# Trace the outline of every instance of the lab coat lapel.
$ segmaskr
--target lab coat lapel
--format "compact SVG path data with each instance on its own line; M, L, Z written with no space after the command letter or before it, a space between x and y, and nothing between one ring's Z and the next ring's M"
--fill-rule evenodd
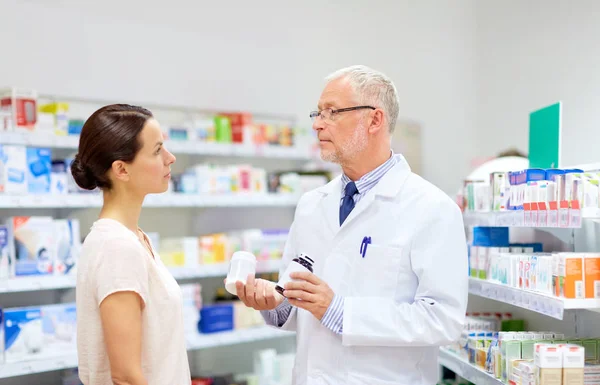
M344 229L360 215L369 208L376 199L377 198L382 197L390 199L396 197L403 184L410 174L411 170L405 159L401 157L400 161L382 177L380 181L357 203L355 207L350 213L342 225L340 229Z
M339 221L339 212L341 196L341 176L338 176L324 186L317 190L323 195L320 204L320 209L321 215L325 217L325 221L334 235L340 230Z

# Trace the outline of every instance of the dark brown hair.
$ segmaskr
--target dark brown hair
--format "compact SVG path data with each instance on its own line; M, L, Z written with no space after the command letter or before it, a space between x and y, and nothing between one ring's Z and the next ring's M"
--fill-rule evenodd
M97 187L106 189L110 189L112 185L107 175L107 171L112 167L112 163L118 160L126 162L132 162L142 145L138 138L147 120L153 117L151 112L141 107L124 104L113 104L101 108L95 112L88 118L83 127L80 136L78 152L71 165L71 172L76 183L83 189L92 190Z

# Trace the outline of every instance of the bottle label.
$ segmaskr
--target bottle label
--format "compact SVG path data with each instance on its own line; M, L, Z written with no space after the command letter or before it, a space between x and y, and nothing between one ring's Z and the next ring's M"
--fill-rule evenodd
M300 264L294 261L292 261L288 266L287 268L281 277L277 285L283 288L285 288L285 284L294 280L290 278L290 274L294 272L310 272L309 270Z

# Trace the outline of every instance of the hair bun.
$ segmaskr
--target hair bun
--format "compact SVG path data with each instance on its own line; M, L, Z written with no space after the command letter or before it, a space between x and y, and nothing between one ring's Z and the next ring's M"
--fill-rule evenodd
M98 182L96 178L90 170L86 166L82 164L79 154L77 154L74 159L71 165L71 172L74 179L78 186L84 189L89 190L93 190L98 186Z

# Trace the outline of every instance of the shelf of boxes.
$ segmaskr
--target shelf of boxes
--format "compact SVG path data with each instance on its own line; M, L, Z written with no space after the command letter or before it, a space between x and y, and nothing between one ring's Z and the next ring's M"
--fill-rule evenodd
M202 195L196 194L169 193L147 196L144 207L156 208L163 207L283 207L295 207L300 197L296 194L216 194L212 195L206 194ZM0 194L0 209L19 208L27 209L46 208L96 208L102 206L102 198L99 194L89 193L79 194L51 194L5 195Z
M197 350L221 346L266 340L291 336L294 334L266 326L223 332L212 334L199 334L193 338L187 340L188 350ZM74 354L65 356L42 360L0 364L0 378L6 378L72 368L77 367L77 358Z
M439 357L439 364L451 370L461 377L477 385L505 385L502 381L489 374L477 367L471 364L466 360L446 348L440 348Z
M582 219L600 219L600 208L589 207L578 210L573 210L569 209L542 212L538 210L536 211L525 211L521 210L507 211L491 211L485 212L469 211L463 212L463 219L466 226L508 227L550 228L565 228L567 229L580 228Z
M475 295L520 307L532 311L546 315L557 319L562 320L565 310L585 310L600 311L600 299L573 299L561 298L542 293L515 288L505 285L471 277L469 280L469 292Z
M165 143L166 148L171 152L175 154L184 154L210 156L235 157L274 158L296 160L309 160L311 157L309 152L304 148L270 145L251 145L224 143L212 143L196 141L170 140ZM11 144L45 148L77 150L79 142L79 137L74 135L61 136L50 133L39 132L31 133L25 133L3 132L0 138L0 144Z
M21 277L4 280L0 280L0 293L12 293L34 291L66 289L70 289L75 287L76 281L76 276L35 276L31 277ZM218 263L220 264L205 265L194 268L169 268L176 280L197 279L226 276L229 269L229 263ZM268 260L262 261L258 260L256 270L258 274L265 273L278 272L281 260Z

